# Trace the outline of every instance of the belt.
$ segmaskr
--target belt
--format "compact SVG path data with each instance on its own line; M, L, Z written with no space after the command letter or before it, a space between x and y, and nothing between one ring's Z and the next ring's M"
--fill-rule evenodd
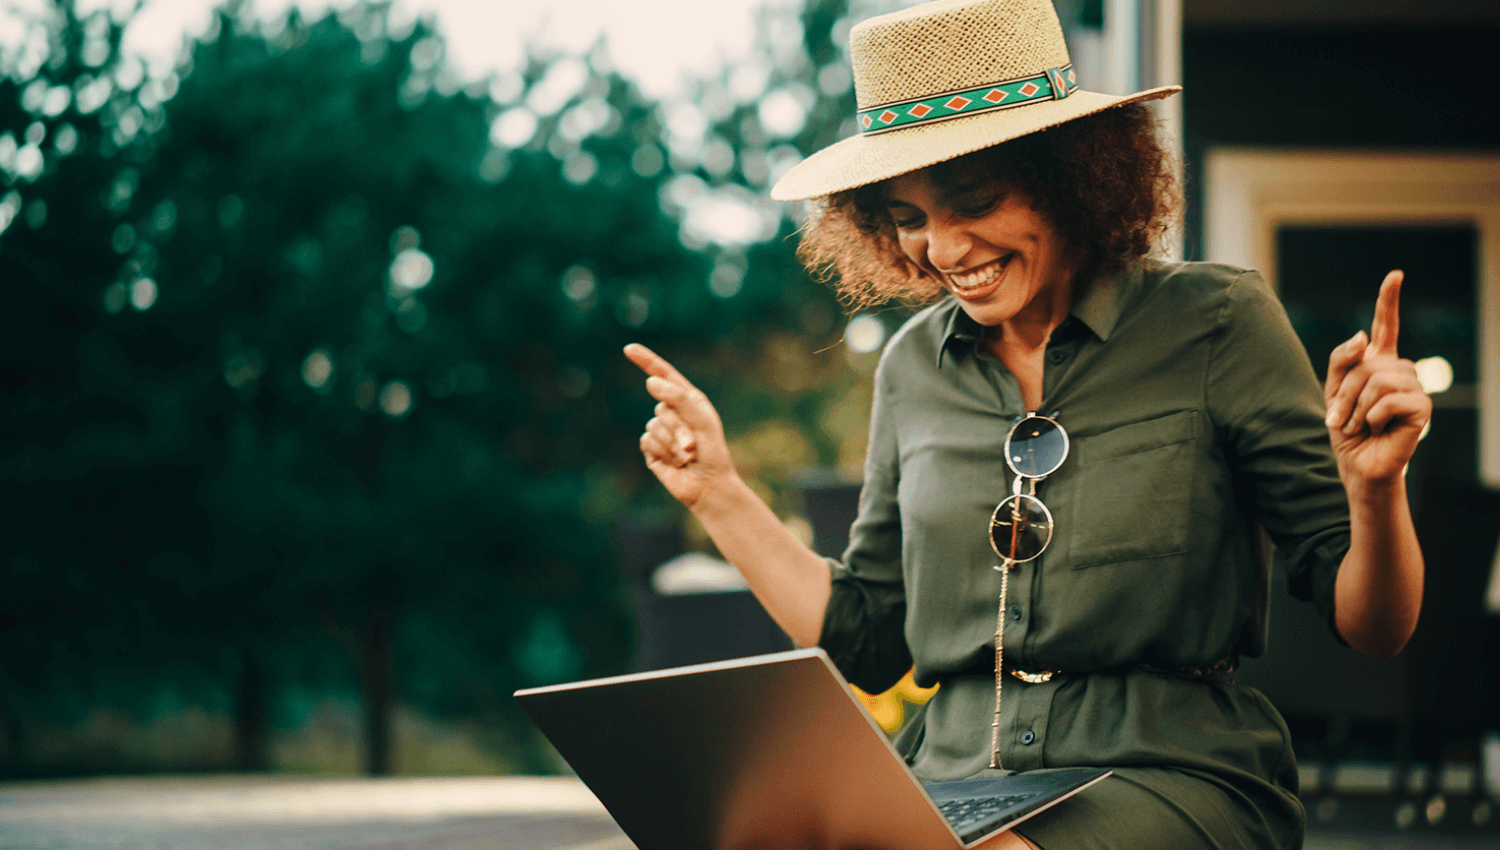
M1028 669L1009 664L1005 664L1005 672L1015 678L1028 683L1037 684L1051 681L1054 677L1066 675L1121 674L1137 671L1193 681L1216 682L1233 682L1233 675L1239 664L1239 656L1233 655L1204 666L1179 666L1155 665L1142 662L1078 673L1071 673L1055 669Z

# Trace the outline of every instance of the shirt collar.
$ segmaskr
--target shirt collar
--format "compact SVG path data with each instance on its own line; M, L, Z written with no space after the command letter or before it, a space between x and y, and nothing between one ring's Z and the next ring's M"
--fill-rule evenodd
M1130 296L1138 287L1144 275L1144 266L1137 262L1121 273L1096 278L1070 312L1070 316L1080 322L1101 341L1107 341L1117 323ZM937 366L942 367L944 354L950 346L957 344L963 350L971 350L980 343L984 334L983 327L969 316L950 295L950 303L945 309L949 312L944 337L937 355Z

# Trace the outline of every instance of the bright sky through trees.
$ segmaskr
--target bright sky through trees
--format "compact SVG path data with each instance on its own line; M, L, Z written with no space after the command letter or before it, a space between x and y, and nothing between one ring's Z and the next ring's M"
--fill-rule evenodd
M450 60L465 79L476 79L517 65L528 42L582 53L602 34L609 42L609 52L620 72L634 79L648 96L662 97L676 90L683 74L702 75L747 53L754 36L754 9L770 3L800 4L800 0L643 0L627 3L610 0L394 0L398 16L432 15L448 44ZM216 0L148 0L125 36L126 50L148 58L156 72L167 71L178 56L183 34L200 35L208 26L211 10L222 4ZM25 16L50 6L45 0L12 0L0 8L0 46L13 47L25 36ZM253 7L262 18L279 18L294 2L311 16L350 5L351 0L254 0ZM135 0L78 0L80 12L107 6L126 13Z

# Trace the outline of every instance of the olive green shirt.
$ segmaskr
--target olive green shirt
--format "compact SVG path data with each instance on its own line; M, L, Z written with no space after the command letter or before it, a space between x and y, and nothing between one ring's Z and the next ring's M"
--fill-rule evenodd
M1231 800L1228 817L1272 844L1300 843L1301 811L1295 800L1295 765L1282 719L1258 692L1227 682L1192 681L1139 668L1203 666L1255 645L1266 581L1256 545L1259 524L1276 544L1295 595L1310 600L1332 621L1334 575L1348 546L1348 508L1327 437L1321 388L1279 301L1256 273L1217 264L1149 264L1090 286L1046 346L1042 414L1056 416L1071 438L1068 457L1036 490L1055 518L1054 536L1045 554L1011 572L1004 633L1006 665L1065 671L1047 684L1027 684L1006 675L1001 723L1002 764L1011 770L1087 765L1173 769L1206 781ZM977 776L988 768L994 696L994 638L1001 578L988 536L989 516L1013 484L1001 450L1010 425L1025 412L1017 379L983 346L982 331L950 297L918 313L889 341L878 367L864 490L843 561L832 561L833 587L820 643L852 682L870 691L885 690L913 664L917 683L943 685L925 712L908 760L923 779Z

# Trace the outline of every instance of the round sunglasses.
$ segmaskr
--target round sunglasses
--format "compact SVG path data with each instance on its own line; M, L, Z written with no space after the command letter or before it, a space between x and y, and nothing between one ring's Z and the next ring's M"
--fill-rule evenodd
M1001 768L999 736L1004 665L1004 629L1006 617L1009 573L1019 564L1038 558L1049 544L1053 533L1052 514L1036 496L1036 484L1060 468L1069 451L1069 437L1055 417L1042 416L1032 412L1021 418L1011 428L1004 445L1006 463L1015 474L1012 494L1000 502L992 515L989 531L991 546L1003 562L994 568L1001 573L1001 587L995 637L996 700L992 729L991 768ZM1029 674L1013 669L1015 676L1027 682L1037 683L1049 681L1052 674Z
M1068 434L1054 418L1031 413L1012 425L1004 445L1006 463L1015 474L1012 494L1000 502L992 516L990 526L990 542L995 552L1010 565L1027 562L1041 555L1051 541L1053 530L1053 519L1049 509L1035 496L1037 483L1060 468L1069 453Z

